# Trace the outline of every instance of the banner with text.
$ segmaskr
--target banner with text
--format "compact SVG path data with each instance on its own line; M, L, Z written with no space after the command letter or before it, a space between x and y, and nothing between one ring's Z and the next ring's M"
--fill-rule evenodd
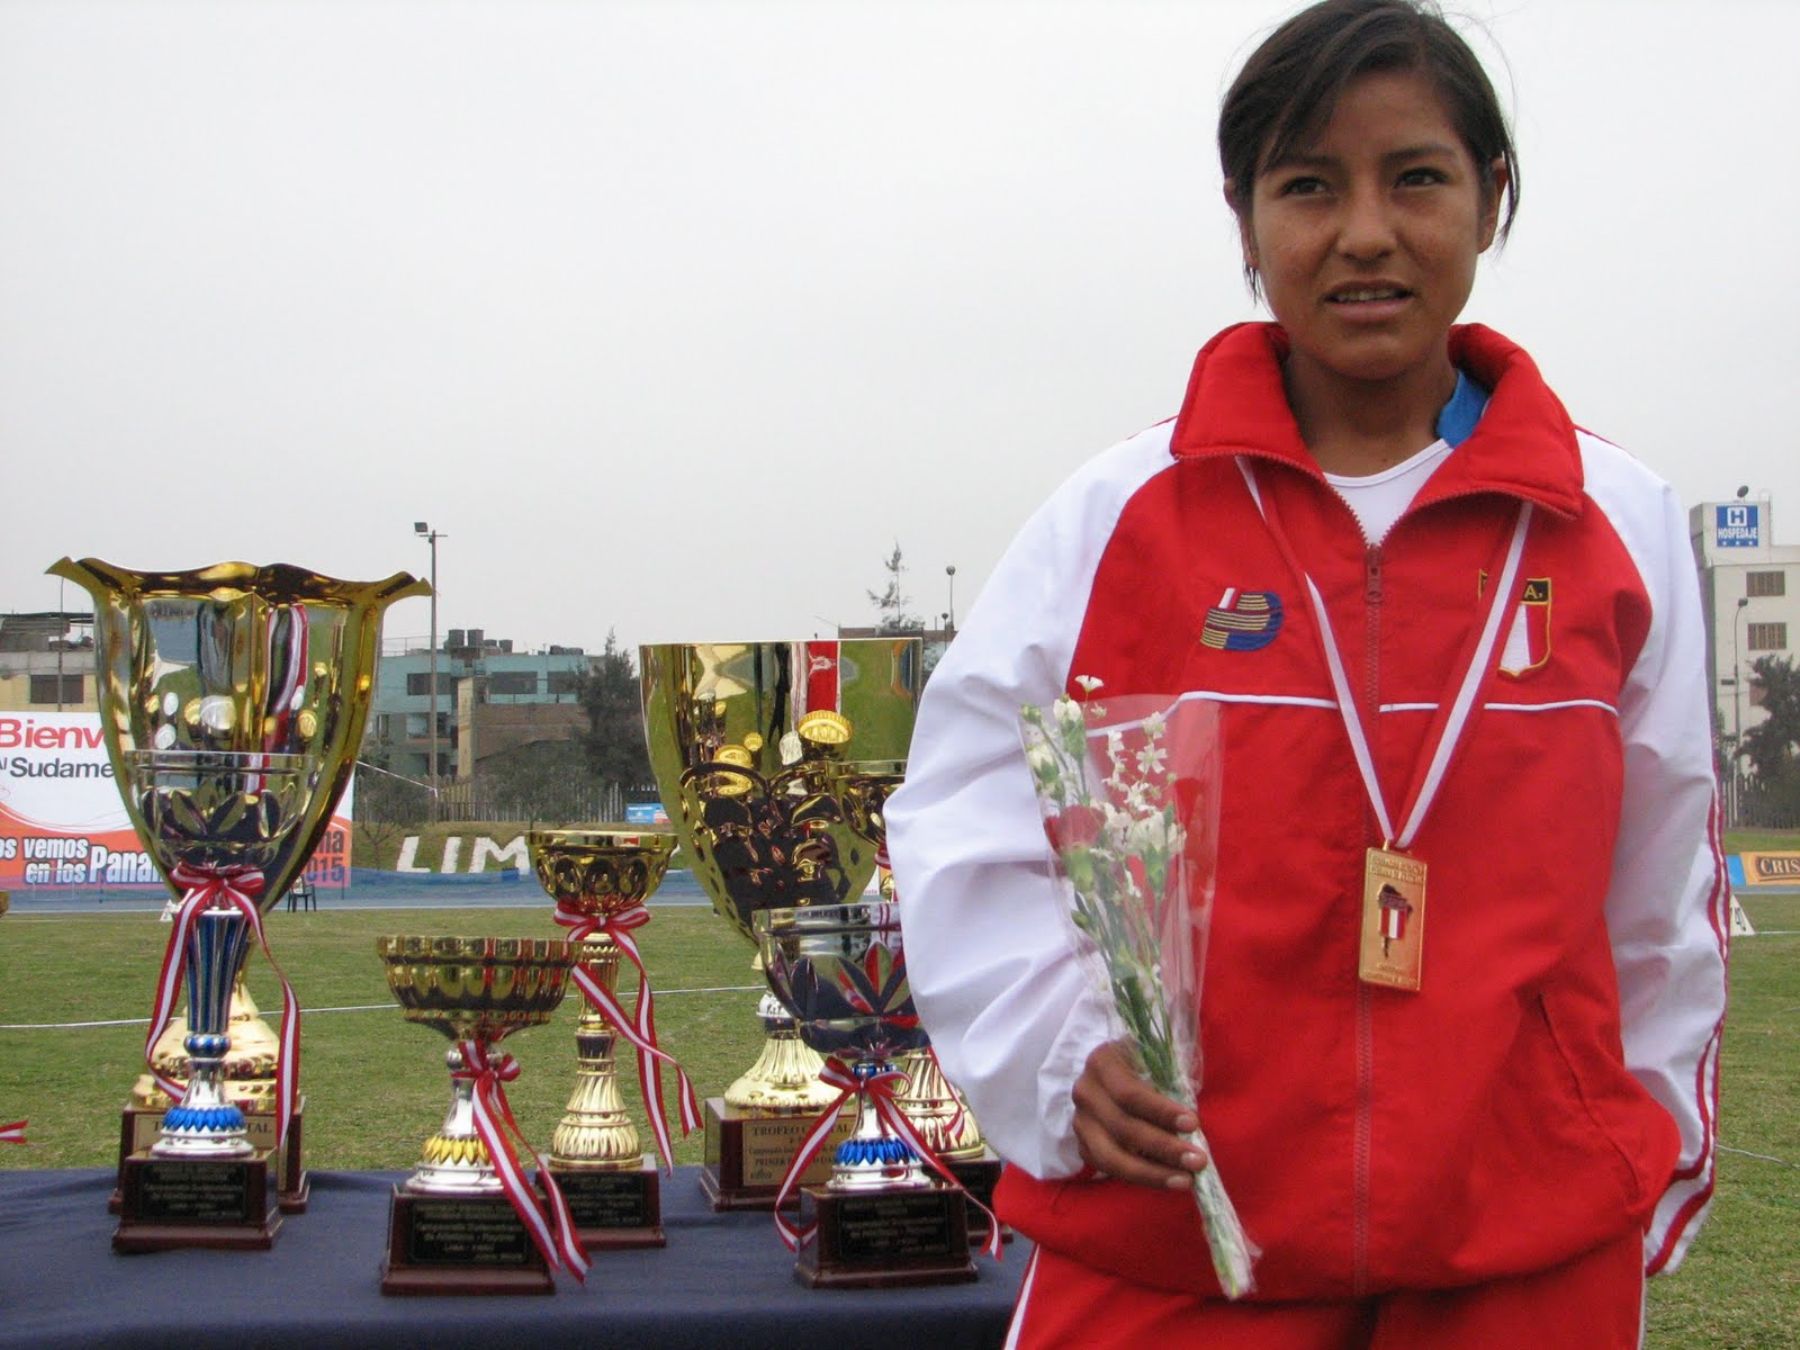
M40 886L94 887L160 884L160 879L129 820L106 750L99 713L0 713L0 888ZM351 781L305 873L319 887L349 886L353 781Z

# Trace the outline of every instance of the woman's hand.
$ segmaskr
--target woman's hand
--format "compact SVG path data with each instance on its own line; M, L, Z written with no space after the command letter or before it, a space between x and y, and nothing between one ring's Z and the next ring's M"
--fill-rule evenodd
M1208 1158L1185 1137L1199 1128L1194 1111L1157 1093L1140 1075L1127 1051L1115 1042L1099 1046L1090 1056L1071 1093L1075 1104L1074 1129L1082 1160L1102 1175L1153 1187L1187 1190L1193 1187L1193 1175L1207 1166Z

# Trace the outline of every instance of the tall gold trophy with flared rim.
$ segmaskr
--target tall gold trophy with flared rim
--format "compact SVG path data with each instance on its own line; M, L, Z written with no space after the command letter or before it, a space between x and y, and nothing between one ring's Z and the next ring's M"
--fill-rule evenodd
M876 870L875 848L850 825L830 777L831 766L848 758L903 760L910 742L922 677L921 642L915 637L784 642L660 644L639 649L646 736L652 770L684 855L720 915L755 949L754 916L764 909L843 903L861 895ZM837 1095L817 1079L823 1061L798 1037L791 1014L766 991L757 1009L766 1035L758 1061L719 1097L706 1100L706 1152L701 1181L715 1209L770 1208L808 1124Z
M372 698L382 613L392 601L429 592L427 584L403 572L373 583L344 581L285 564L261 567L234 561L185 572L134 571L94 559L62 559L48 570L84 587L94 599L99 698L103 731L115 775L122 787L131 782L131 757L137 753L294 756L308 764L307 782L282 839L256 854L261 886L254 903L265 914L297 879L330 825L333 810L348 783ZM296 1095L284 1130L276 1096L278 1039L240 990L227 1025L230 1045L218 1069L224 1097L244 1111L249 1140L265 1153L277 1143L273 1187L285 1212L303 1211L309 1194L300 1150L305 1099ZM146 1078L122 1114L121 1183L126 1160L155 1142L172 1099ZM153 1073L170 1082L188 1076L187 1026L172 1023L148 1055ZM154 838L141 793L126 792L125 807L141 839ZM172 876L172 851L149 849L159 871L178 896L187 892Z
M616 1057L620 1039L637 1043L644 1108L668 1164L670 1142L659 1094L666 1052L657 1044L647 972L642 975L635 1021L616 999L622 959L642 968L632 930L649 920L645 902L662 881L677 843L673 831L567 829L532 831L527 837L530 859L540 884L555 902L558 922L580 938L575 942L577 982L584 997L576 1031L577 1081L551 1140L549 1164L566 1198L582 1241L591 1250L664 1246L657 1161L645 1153L618 1086ZM666 1069L685 1091L685 1078L671 1061Z

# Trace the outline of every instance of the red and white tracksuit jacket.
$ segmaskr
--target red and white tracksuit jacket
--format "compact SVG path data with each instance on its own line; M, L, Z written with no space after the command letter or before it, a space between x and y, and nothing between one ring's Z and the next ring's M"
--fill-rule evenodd
M1071 1086L1108 1023L1067 941L1016 720L1021 703L1045 704L1091 675L1111 694L1188 692L1226 704L1219 872L1201 1009L1201 1118L1215 1162L1261 1255L1257 1297L1305 1300L1456 1286L1543 1270L1641 1228L1651 1273L1678 1263L1710 1204L1729 897L1718 841L1699 598L1683 513L1667 487L1615 446L1576 428L1522 349L1479 325L1453 329L1451 359L1493 393L1483 416L1376 547L1304 449L1281 387L1279 328L1250 324L1226 330L1200 352L1181 414L1092 460L1036 514L1010 548L927 686L904 785L886 811L913 989L943 1064L1008 1162L1001 1214L1043 1246L1150 1287L1217 1293L1191 1196L1083 1176L1071 1129ZM1388 799L1397 807L1476 621L1483 574L1496 575L1522 501L1535 505L1514 615L1458 757L1413 849L1430 867L1423 989L1413 994L1363 986L1357 976L1365 848L1380 842L1302 590L1248 492L1240 456L1323 594Z

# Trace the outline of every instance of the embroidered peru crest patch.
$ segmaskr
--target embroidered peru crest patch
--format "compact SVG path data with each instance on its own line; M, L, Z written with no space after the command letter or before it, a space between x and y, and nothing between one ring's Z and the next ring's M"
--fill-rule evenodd
M1518 678L1545 665L1551 655L1551 631L1550 626L1552 595L1551 578L1531 578L1526 581L1498 663L1501 673Z

